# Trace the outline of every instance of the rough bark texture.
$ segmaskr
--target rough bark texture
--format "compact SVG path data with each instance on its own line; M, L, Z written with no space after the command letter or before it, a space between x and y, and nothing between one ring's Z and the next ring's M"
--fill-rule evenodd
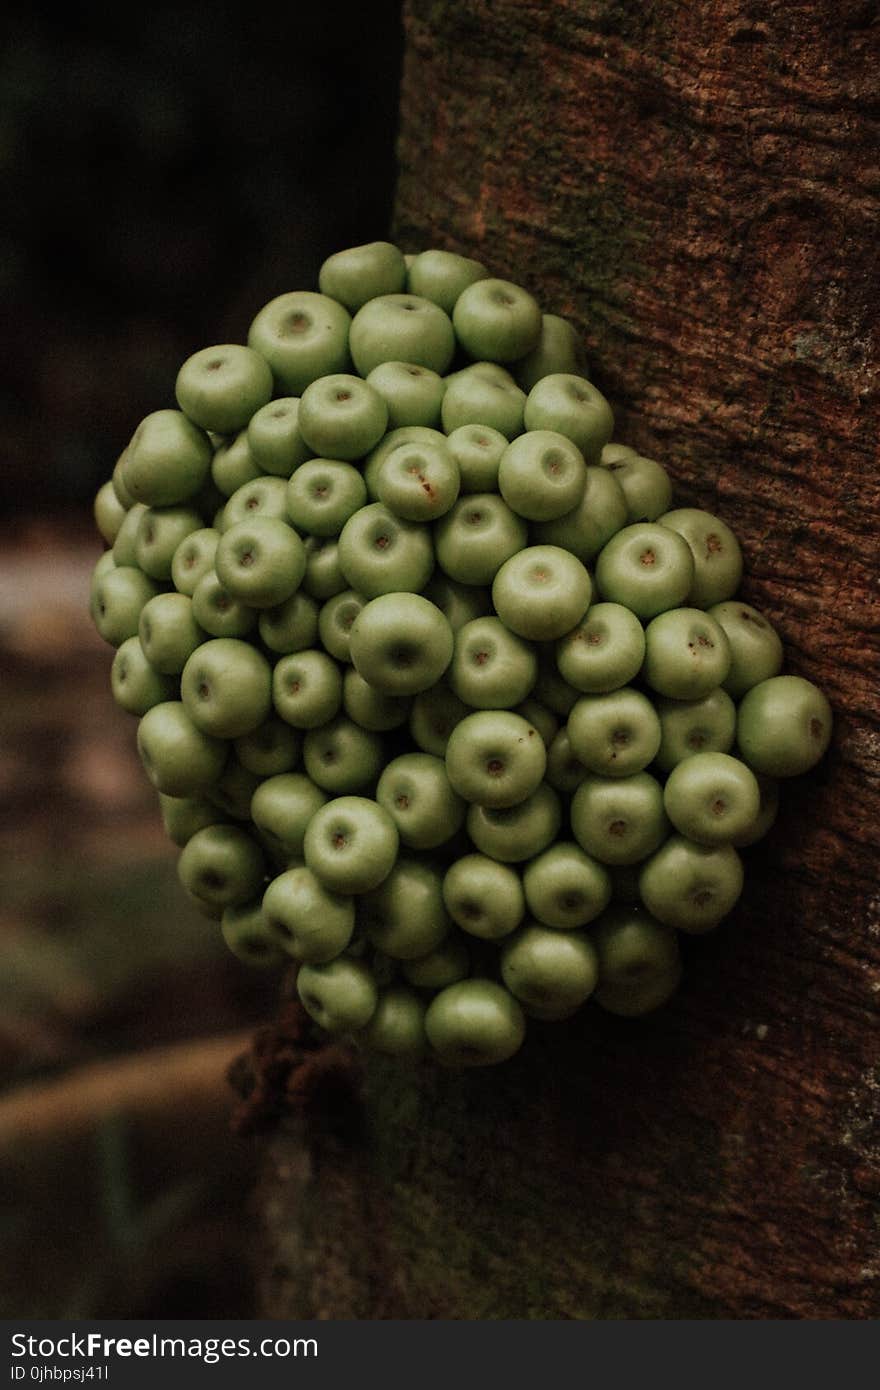
M878 1067L880 748L877 714L878 422L874 329L880 296L878 123L880 97L877 7L852 0L661 0L643 4L610 0L409 0L396 229L406 250L435 244L466 252L537 292L545 308L571 316L584 333L594 377L618 409L618 436L667 464L681 499L716 510L738 530L747 560L744 595L768 613L786 640L787 668L820 682L836 709L835 743L818 772L788 785L779 826L747 855L747 889L737 913L713 935L689 943L685 984L673 1004L642 1022L620 1021L589 1009L568 1025L540 1028L515 1062L488 1073L411 1072L371 1062L342 1129L294 1118L271 1144L266 1185L267 1239L273 1249L263 1302L267 1314L343 1317L863 1317L879 1313L880 1071Z

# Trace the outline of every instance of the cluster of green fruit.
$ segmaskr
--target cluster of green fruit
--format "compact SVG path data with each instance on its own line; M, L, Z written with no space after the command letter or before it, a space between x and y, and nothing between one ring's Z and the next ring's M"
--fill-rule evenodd
M573 328L474 261L436 249L409 258L386 242L331 255L320 271L320 292L283 293L256 314L245 345L211 346L186 360L176 380L178 406L144 418L95 502L96 521L108 545L92 581L92 616L102 636L118 648L111 677L117 703L139 717L138 747L179 855L180 881L240 957L258 965L297 961L299 998L320 1025L393 1055L432 1053L449 1065L500 1063L521 1046L528 1018L566 1019L591 997L607 1010L632 1017L661 1005L680 981L678 934L710 930L737 902L744 878L739 849L763 836L777 813L777 778L806 772L825 752L832 728L828 701L810 681L781 674L782 644L766 618L734 597L742 574L741 548L725 522L697 508L671 509L671 482L661 465L612 440L612 410L584 373Z

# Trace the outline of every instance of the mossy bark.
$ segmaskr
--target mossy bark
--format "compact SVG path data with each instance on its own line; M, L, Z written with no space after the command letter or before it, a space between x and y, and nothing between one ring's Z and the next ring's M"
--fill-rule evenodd
M770 615L785 640L787 669L819 681L835 705L836 738L818 771L787 786L778 828L747 855L747 886L740 907L714 935L687 943L685 983L674 1003L642 1022L619 1021L590 1008L569 1024L535 1028L522 1055L498 1070L462 1074L369 1062L362 1085L336 1098L349 1121L334 1128L331 1110L289 1118L270 1144L263 1197L269 1262L262 1302L268 1316L518 1318L716 1317L855 1318L879 1314L880 1130L877 1005L880 994L880 732L877 715L878 427L875 322L880 299L878 126L880 79L876 7L851 0L704 0L625 4L609 0L408 0L396 229L405 250L438 244L482 258L494 272L529 285L547 309L570 316L584 335L594 378L616 406L619 437L666 463L680 500L719 512L739 533L747 560L743 595Z

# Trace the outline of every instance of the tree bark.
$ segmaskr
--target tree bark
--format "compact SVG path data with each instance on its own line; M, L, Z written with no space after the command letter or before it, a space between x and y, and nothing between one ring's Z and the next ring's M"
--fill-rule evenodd
M682 503L715 510L738 531L747 561L743 595L767 613L785 639L787 669L818 681L836 709L834 745L816 772L785 787L778 827L746 855L747 887L736 913L711 936L687 942L685 982L673 1003L642 1021L617 1020L589 1007L568 1024L533 1028L523 1053L501 1068L465 1074L368 1062L363 1083L334 1089L335 1106L289 1114L269 1146L263 1208L269 1260L262 1301L267 1316L514 1318L706 1317L859 1318L878 1314L880 1153L877 1005L880 994L880 733L877 714L878 426L875 328L880 292L879 31L875 5L848 0L659 0L645 5L616 0L408 0L396 228L405 250L442 245L480 258L496 273L523 283L582 330L594 378L616 407L618 438L665 462Z

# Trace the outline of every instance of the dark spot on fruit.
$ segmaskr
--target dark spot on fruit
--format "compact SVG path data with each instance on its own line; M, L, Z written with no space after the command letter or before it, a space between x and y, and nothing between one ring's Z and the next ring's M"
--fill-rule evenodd
M279 918L273 918L269 924L271 928L281 936L291 940L293 934L288 924Z
M149 525L145 530L145 534L144 538L147 545L152 545L155 540L155 532L153 526Z
M701 731L693 731L688 736L686 740L687 746L696 750L700 750L704 747L707 740L707 735Z
M254 510L259 508L260 504L259 496L255 495L251 495L246 499L245 506L247 510Z
M475 665L482 666L489 660L489 653L482 649L481 651L475 652L472 659Z
M705 634L700 634L697 639L698 645L705 648L713 648L714 645L710 638Z
M415 303L411 302L404 302L400 307L405 311L409 312L413 312L418 310L419 306Z
M641 564L645 567L652 567L656 562L656 554L654 550L650 548L641 553L639 559Z
M616 819L610 823L608 829L610 834L615 837L621 837L626 833L627 827L627 822L622 819Z
M330 764L336 761L337 757L336 751L332 748L328 748L323 751L321 756L322 760L325 764Z
M726 802L721 797L717 797L711 804L711 809L714 815L720 816L726 813L727 807Z
M214 869L204 869L200 876L200 882L206 888L216 890L223 889L225 881L223 875Z
M511 305L515 303L515 298L507 291L503 289L496 289L493 293L492 297L497 304L505 306Z
M809 727L811 736L818 741L823 735L824 729L821 721L814 716L810 721Z
M414 367L408 367L407 370L408 374L414 377L420 377L423 373L421 369L413 366Z
M505 765L502 759L494 758L488 761L486 767L489 774L493 776L497 776L503 773L505 769Z
M763 627L767 626L763 618L744 609L742 609L739 616L743 622L751 623L757 627Z
M297 311L290 315L287 319L284 325L284 330L290 333L297 334L301 334L311 327L311 319L309 315L301 311Z
M483 513L479 511L471 511L466 514L466 522L471 525L479 525L483 520Z
M206 699L210 697L211 692L209 683L203 679L198 686L198 695L200 699Z
M348 846L348 836L344 831L338 830L331 837L332 848L339 850Z
M692 895L692 900L695 905L700 908L707 907L713 900L714 895L710 889L704 889L697 892Z
M410 804L410 799L408 795L402 793L396 797L395 804L399 809L404 810L409 808Z
M560 906L566 911L576 911L581 907L583 902L582 895L576 892L568 892L560 895L558 899Z
M536 736L536 730L531 727L528 731L528 737L531 738Z
M279 408L271 412L271 418L276 419L285 419L289 412L286 408Z
M482 915L482 910L478 903L468 900L460 904L460 914L470 920L478 920Z
M390 652L391 659L394 664L401 667L408 667L412 666L418 655L412 646L403 643L393 646Z
M329 490L327 484L317 484L313 490L313 494L316 499L324 499L327 495Z
M291 694L297 694L301 688L301 683L298 677L290 678L287 683L288 689Z
M629 731L624 729L616 729L612 735L612 743L618 747L623 747L629 744L631 735Z
M391 543L391 539L388 535L384 535L377 536L374 543L376 548L380 550L386 550Z
M254 552L249 549L240 553L238 560L239 565L244 568L248 568L253 565L255 558Z
M712 554L720 552L723 548L721 540L715 533L710 533L706 538L706 551L707 557Z
M568 387L568 394L571 399L580 402L586 401L589 395L580 387L574 383L570 383Z
M352 394L349 390L341 389L335 393L335 400L338 402L344 402L351 399Z
M217 610L221 612L226 612L231 606L231 599L225 592L217 594L214 601L214 605Z
M603 635L595 630L591 630L586 636L586 640L589 645L597 646L601 644L603 640Z

